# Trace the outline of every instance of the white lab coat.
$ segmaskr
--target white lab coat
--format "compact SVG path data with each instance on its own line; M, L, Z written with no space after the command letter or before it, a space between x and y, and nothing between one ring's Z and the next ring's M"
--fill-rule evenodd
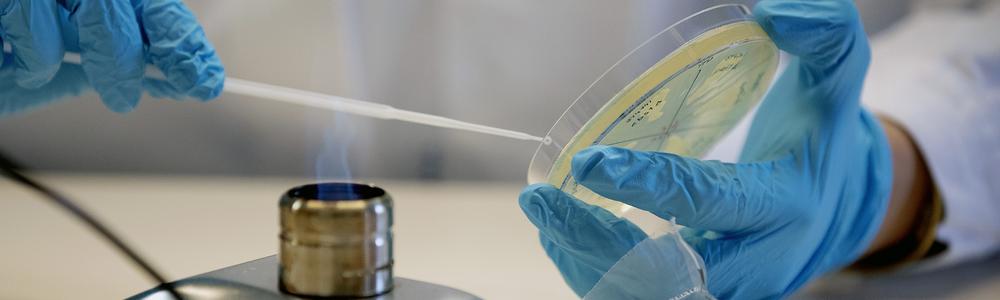
M1000 0L973 10L959 9L917 9L911 16L873 40L872 63L862 96L864 103L871 109L900 121L914 138L930 168L933 179L944 199L945 217L938 230L938 238L950 246L945 253L925 263L921 268L933 268L991 254L1000 248L1000 118L1000 33Z

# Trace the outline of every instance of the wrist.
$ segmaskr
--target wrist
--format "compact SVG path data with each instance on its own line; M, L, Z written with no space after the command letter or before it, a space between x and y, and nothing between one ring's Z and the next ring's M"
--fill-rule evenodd
M937 222L941 217L942 210L940 199L936 198L929 170L915 142L900 124L881 116L879 119L885 134L892 158L893 183L888 202L888 207L875 237L854 267L861 270L884 270L918 258L923 255L930 246Z
M930 193L930 176L916 147L909 135L897 124L893 121L881 116L879 118L892 154L892 192L889 197L889 205L875 238L865 251L866 255L884 248L897 242L909 233L916 223L920 205Z
M875 239L864 253L868 254L886 247L897 242L907 235L917 222L920 208L932 192L929 172L915 144L907 132L896 122L881 116L879 118L891 149L891 153L893 165L893 180L888 209Z

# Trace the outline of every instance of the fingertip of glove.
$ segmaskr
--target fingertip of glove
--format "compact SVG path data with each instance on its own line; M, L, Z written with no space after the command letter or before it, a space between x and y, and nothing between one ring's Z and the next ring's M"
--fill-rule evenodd
M541 230L546 230L553 227L564 228L567 216L572 216L579 213L580 209L585 209L586 204L583 203L553 186L548 184L532 184L525 188L522 192L519 198L519 204L524 212L532 222Z
M224 71L220 71L216 72L212 72L207 75L207 78L196 86L190 91L189 95L197 99L202 102L210 101L218 97L223 92L225 81L225 76Z
M110 110L116 113L124 114L130 112L134 110L137 104L130 104L123 102L116 102L104 101L105 106Z
M841 24L850 25L861 19L860 16L852 1L838 0L817 1L813 0L762 0L755 5L752 12L755 17L763 25L771 25L770 21L779 18L788 18L801 20L793 25L808 25Z
M16 72L16 79L18 86L28 89L34 89L39 88L51 81L58 71L61 64L57 63L52 65L40 67L35 67L33 70L29 70L22 67L18 68Z
M781 49L798 56L807 56L820 54L837 49L827 43L844 41L861 29L860 16L852 2L840 0L836 1L771 1L765 0L757 3L753 9L753 14L761 26Z
M127 113L132 111L137 107L141 94L140 89L135 87L117 87L112 89L98 90L103 102L108 109L117 113Z
M166 88L160 88L157 96L177 99L192 98L202 102L210 101L218 97L223 92L225 81L225 73L223 68L217 61L198 63L192 60L178 63L169 68L161 68L168 78L162 85L169 86Z
M574 178L579 182L585 181L590 173L603 161L610 156L613 156L617 150L614 147L600 146L593 146L583 149L573 156L571 163L571 172Z
M522 210L533 222L543 217L546 204L545 199L545 194L549 192L550 189L556 189L552 186L547 184L532 184L523 189L519 197L519 204Z
M535 183L527 186L523 189L520 195L522 199L528 198L534 195L547 189L554 189L554 186L544 183Z

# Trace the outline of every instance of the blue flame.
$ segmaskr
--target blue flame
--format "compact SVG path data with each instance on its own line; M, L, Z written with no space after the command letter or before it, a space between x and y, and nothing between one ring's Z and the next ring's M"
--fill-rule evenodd
M341 113L333 114L333 122L327 122L324 127L322 139L323 139L322 146L315 160L315 170L317 182L338 181L353 182L353 178L350 165L349 148L356 135L355 129L348 117ZM335 191L326 189L327 185L320 185L318 192L318 199L335 198L339 194L345 193L349 195L354 193L349 186L347 191L339 190Z

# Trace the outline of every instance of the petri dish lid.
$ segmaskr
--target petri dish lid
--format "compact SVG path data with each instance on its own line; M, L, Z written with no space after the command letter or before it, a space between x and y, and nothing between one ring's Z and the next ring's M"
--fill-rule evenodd
M778 61L778 49L754 20L748 8L737 3L710 7L683 19L661 31L627 54L593 82L557 120L533 156L528 172L528 183L549 183L582 200L620 214L627 210L628 206L603 198L576 184L569 172L572 156L584 148L594 145L613 145L637 150L667 152L690 157L702 157L761 100L774 75Z

